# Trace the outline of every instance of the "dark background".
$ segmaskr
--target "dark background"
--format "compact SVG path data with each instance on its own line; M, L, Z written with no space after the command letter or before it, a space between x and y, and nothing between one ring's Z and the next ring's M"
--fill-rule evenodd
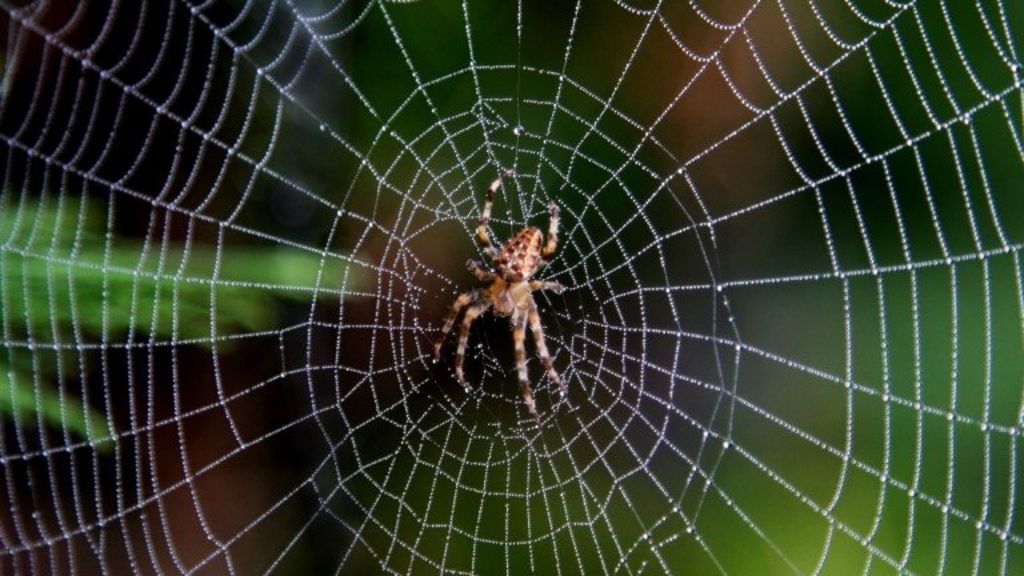
M1017 3L652 3L348 2L101 2L4 3L0 144L3 313L0 566L14 573L204 573L445 572L1014 573L1023 563L1019 512L1024 313L1021 265L1024 164L1020 60L1024 11ZM464 269L484 189L503 166L515 168L496 201L493 233L502 240L529 223L544 228L549 198L563 209L560 253L543 275L570 288L538 299L557 368L569 382L569 401L558 404L536 361L530 367L545 424L536 430L516 388L508 325L488 316L473 328L467 371L474 393L464 393L449 373L454 343L437 365L429 357L445 308L474 281Z

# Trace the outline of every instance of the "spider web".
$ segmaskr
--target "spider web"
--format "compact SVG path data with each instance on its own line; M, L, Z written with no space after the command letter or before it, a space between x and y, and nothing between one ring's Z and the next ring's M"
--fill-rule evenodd
M0 125L4 223L0 262L6 405L29 404L0 414L0 567L14 573L653 573L1020 573L1024 568L1020 495L1024 373L1022 4L1013 2L755 0L735 3L636 1L541 3L321 1L110 2L4 2ZM548 344L569 391L563 402L534 357L529 368L543 423L535 427L516 387L509 326L487 315L473 327L464 392L451 375L451 345L436 365L431 350L447 305L474 283L463 262L480 256L472 237L486 185L505 167L513 169L496 201L491 233L501 241L528 224L545 227L548 200L562 207L559 253L541 276L567 286L564 294L537 293ZM271 276L277 257L308 260L299 272ZM43 416L49 391L57 396L56 422Z

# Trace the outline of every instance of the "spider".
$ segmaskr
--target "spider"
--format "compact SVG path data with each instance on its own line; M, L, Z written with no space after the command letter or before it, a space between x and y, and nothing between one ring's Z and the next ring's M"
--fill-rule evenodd
M435 344L434 359L438 360L446 337L452 329L460 311L465 310L460 328L455 360L455 372L460 383L469 390L462 370L471 324L491 307L497 316L511 318L516 365L521 392L528 411L539 427L540 421L528 377L525 347L525 329L530 326L538 354L551 381L558 385L560 396L565 397L565 386L554 366L546 345L537 305L531 293L536 290L551 290L560 294L564 287L557 282L530 279L550 260L556 251L559 211L555 202L548 203L550 218L546 242L538 227L525 227L498 249L491 243L488 227L495 194L502 183L500 175L488 187L485 201L476 232L476 239L493 263L493 271L487 270L479 260L469 260L466 265L479 281L490 284L458 295L445 318L441 334ZM501 174L508 177L512 172L506 169Z

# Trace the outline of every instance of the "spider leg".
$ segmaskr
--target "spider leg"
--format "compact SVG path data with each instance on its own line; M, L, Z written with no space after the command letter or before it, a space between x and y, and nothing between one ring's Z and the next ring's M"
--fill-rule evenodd
M529 412L535 421L538 427L542 424L537 412L534 397L529 382L526 362L525 337L526 317L521 320L517 320L514 327L513 335L515 354L516 368L523 398Z
M546 242L542 250L541 255L543 260L549 260L554 254L557 248L558 239L559 217L559 209L556 203L552 200L548 206L550 215L548 232L547 233Z
M478 242L487 254L493 258L497 255L498 251L493 245L490 238L488 227L491 213L496 191L502 184L500 175L489 186L486 193L484 206L480 217L478 226L476 230L476 235ZM509 174L512 172L506 169L502 174Z
M529 298L529 307L528 320L537 350L537 353L541 360L548 376L558 387L560 396L564 398L566 393L566 388L564 383L555 368L546 345L543 328L536 303L531 295Z
M467 267L477 278L479 280L483 282L490 282L494 280L495 274L484 268L483 264L477 260L469 260L467 263Z
M564 291L564 287L561 283L552 281L546 281L534 280L529 282L531 291L540 290L550 290L559 294Z
M449 311L445 318L443 325L441 334L435 342L434 351L434 360L438 359L444 342L448 333L452 330L456 318L459 312L470 302L474 299L475 295L473 291L460 293L451 306Z
M463 367L465 352L469 338L471 325L481 313L485 311L489 305L480 303L469 307L465 313L460 328L458 343L455 358L455 370L458 382L468 389L468 385L465 381Z

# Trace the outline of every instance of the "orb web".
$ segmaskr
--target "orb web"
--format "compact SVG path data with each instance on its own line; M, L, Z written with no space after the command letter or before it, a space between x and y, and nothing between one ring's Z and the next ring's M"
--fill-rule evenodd
M1021 7L1001 0L961 4L939 1L747 2L717 6L694 2L447 3L360 1L109 2L15 2L2 5L0 322L2 329L0 566L15 573L569 573L1016 573L1024 561L1018 497L1024 396L1024 285L1021 268L1024 155ZM564 294L537 293L549 348L569 391L562 400L530 349L529 368L543 423L534 425L518 392L508 323L487 314L471 330L466 391L452 378L452 342L436 362L432 353L444 313L457 294L475 285L465 260L484 257L473 239L485 187L507 168L490 227L499 243L529 224L545 228L550 200L562 208L561 246L541 277L566 285Z

